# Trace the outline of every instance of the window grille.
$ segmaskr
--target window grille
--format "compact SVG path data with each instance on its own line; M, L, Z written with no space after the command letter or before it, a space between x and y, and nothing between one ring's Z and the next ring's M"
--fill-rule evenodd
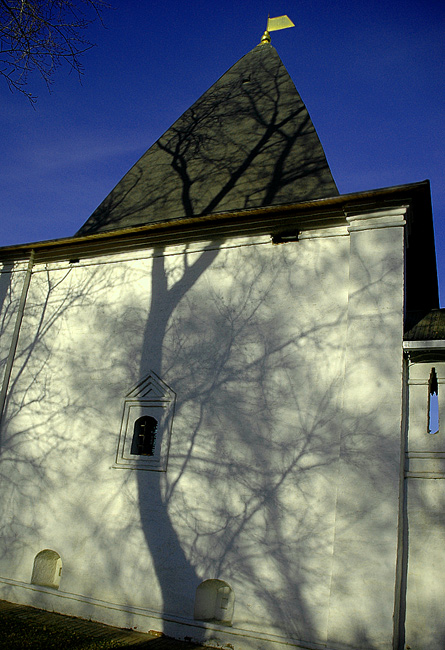
M134 426L134 431L131 450L131 455L153 456L155 447L157 427L158 427L158 422L154 417L148 416L142 416L135 421Z

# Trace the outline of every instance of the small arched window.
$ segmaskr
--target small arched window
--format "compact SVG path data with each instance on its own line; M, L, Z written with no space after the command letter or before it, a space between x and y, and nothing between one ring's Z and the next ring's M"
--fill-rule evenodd
M439 432L439 417L438 388L438 380L435 368L432 367L428 383L428 433L433 435Z
M131 455L153 456L155 447L156 437L158 422L154 417L145 415L137 419L134 423L134 430L131 448Z

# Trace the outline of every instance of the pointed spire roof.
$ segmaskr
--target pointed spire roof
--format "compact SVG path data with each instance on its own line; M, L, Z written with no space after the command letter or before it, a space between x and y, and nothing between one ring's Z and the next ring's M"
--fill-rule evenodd
M268 43L259 45L237 62L178 119L148 150L122 179L86 222L77 234L82 235L173 220L178 218L299 202L339 195L323 150L306 108L274 47Z

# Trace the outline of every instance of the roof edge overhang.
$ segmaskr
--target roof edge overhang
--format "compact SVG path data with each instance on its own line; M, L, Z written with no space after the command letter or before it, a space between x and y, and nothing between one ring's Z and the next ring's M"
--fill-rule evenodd
M445 340L417 340L416 341L408 340L403 341L403 350L438 350L445 351Z
M428 340L406 341L403 341L403 349L404 355L411 363L430 363L445 362L445 340Z
M0 261L9 262L28 259L33 251L36 262L74 257L86 257L157 244L178 243L193 240L205 240L230 236L237 236L255 233L277 235L290 228L305 230L347 225L346 216L350 210L371 211L377 207L394 207L398 205L409 205L431 216L431 198L429 180L415 183L352 193L303 202L189 217L180 217L167 221L154 222L146 225L86 235L9 246L0 248ZM430 253L434 254L434 238L430 244Z

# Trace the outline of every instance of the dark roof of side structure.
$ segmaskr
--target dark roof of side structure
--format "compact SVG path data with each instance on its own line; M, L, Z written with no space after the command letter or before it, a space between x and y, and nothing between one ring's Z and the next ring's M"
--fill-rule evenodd
M274 47L269 44L261 44L243 57L191 106L142 157L124 177L85 223L77 234L84 235L172 220L178 218L300 202L336 196L338 192L321 145L306 108Z
M422 341L445 340L445 309L433 309L427 313L420 311L408 312L406 316L405 325L405 330L404 341Z

